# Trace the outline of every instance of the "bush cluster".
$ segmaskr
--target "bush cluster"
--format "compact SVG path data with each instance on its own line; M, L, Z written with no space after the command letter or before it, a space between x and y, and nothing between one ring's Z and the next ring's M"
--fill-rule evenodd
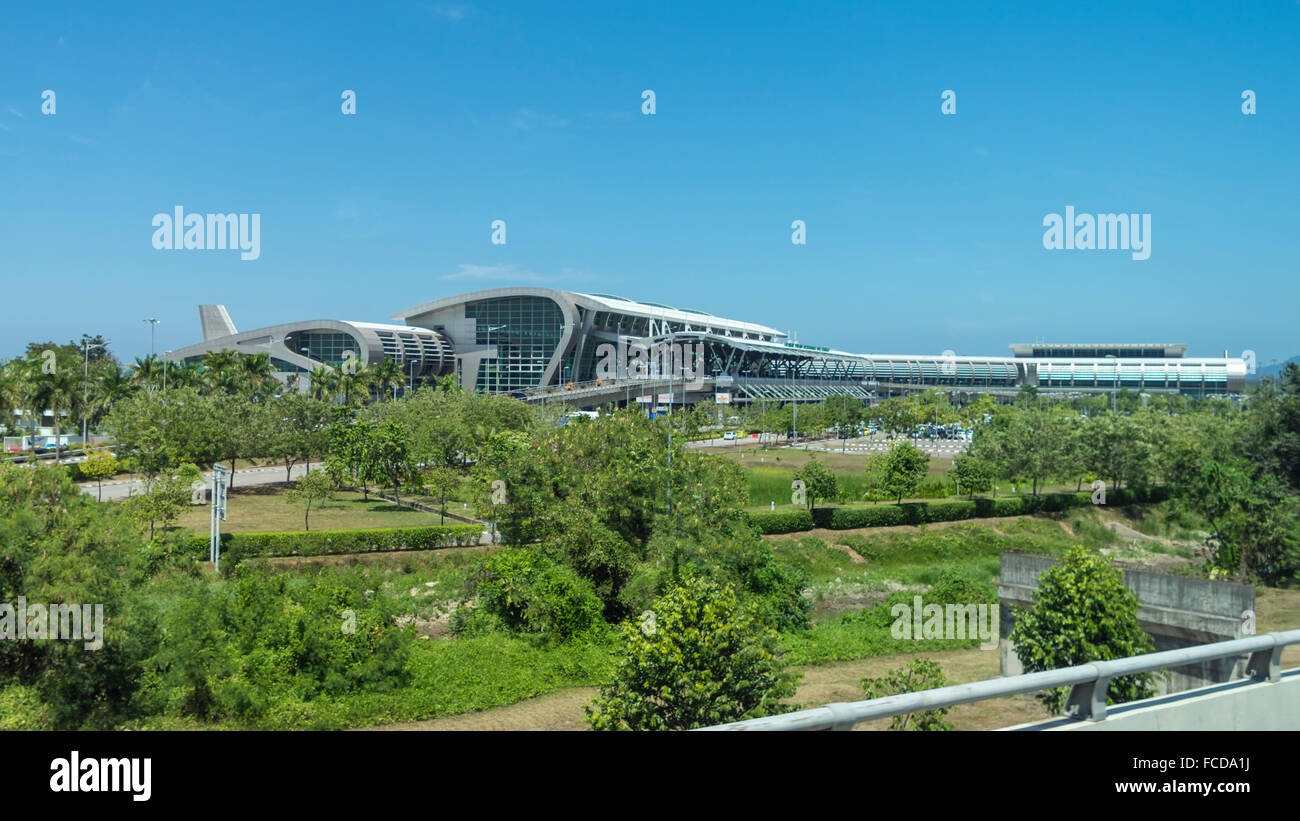
M1042 512L1054 512L1091 505L1091 492L1070 492L1040 495L906 503L901 505L883 505L819 508L813 511L791 510L748 512L747 516L755 528L763 534L791 533L818 528L839 530L900 525L911 525L985 517L1006 517ZM1107 506L1122 506L1131 504L1160 502L1170 498L1170 490L1166 485L1144 488L1128 488L1107 491Z
M281 556L314 556L369 552L417 550L470 546L478 543L482 529L473 525L433 526L299 532L235 533L221 534L222 555L231 566L244 559ZM188 539L189 550L195 558L207 557L208 537L195 535Z

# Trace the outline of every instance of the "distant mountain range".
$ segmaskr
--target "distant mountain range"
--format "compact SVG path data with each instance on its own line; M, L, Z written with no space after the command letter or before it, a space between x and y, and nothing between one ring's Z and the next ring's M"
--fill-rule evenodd
M1300 363L1300 356L1294 356L1284 361L1266 365L1257 362L1256 375L1246 377L1248 382L1254 382L1266 377L1276 377L1284 365L1288 363Z

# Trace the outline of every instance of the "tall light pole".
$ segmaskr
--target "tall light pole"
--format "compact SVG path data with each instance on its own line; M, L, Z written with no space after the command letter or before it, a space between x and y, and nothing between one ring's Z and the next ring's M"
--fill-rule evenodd
M150 353L151 359L154 355L155 349L155 337L156 325L159 324L160 320L153 318L148 318L141 321L150 323L151 327L150 329L151 333L151 344Z
M1107 358L1113 359L1114 373L1112 388L1113 399L1112 404L1112 413L1117 413L1117 397L1119 385L1119 378L1120 372L1118 359L1113 355L1107 355Z
M151 364L156 364L155 358L155 335L156 327L160 320L153 318L148 318L141 320L150 324L151 341L150 354L150 358Z
M675 370L674 359L674 339L682 331L672 331L667 336L669 347L669 416L668 423L669 427L667 463L668 467L667 482L667 494L666 507L667 513L671 516L672 458L672 436L675 419L672 410L674 399L673 390L674 382L673 378Z
M87 339L83 339L83 406L82 410L83 420L83 429L82 442L83 452L87 444L88 428L86 412L86 407L88 404L88 351L90 346L106 348L108 343L112 340L105 340L101 343L92 343Z

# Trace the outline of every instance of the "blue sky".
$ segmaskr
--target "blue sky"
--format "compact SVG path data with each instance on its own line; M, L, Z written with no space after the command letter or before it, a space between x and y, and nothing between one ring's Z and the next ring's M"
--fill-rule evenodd
M0 278L5 292L0 358L18 354L26 342L103 333L123 360L149 353L148 317L157 317L159 352L199 341L198 303L225 303L240 329L314 317L386 321L392 312L443 296L518 283L603 292L719 313L796 332L800 341L866 353L1005 354L1019 340L1189 342L1192 356L1256 350L1260 364L1298 354L1296 241L1300 222L1300 1L1236 4L1091 3L1054 11L1032 4L908 3L320 3L288 9L263 3L9 4L0 27ZM261 257L243 262L236 251L154 250L152 217L179 205L188 211L261 214ZM1046 251L1043 218L1070 205L1078 211L1151 214L1151 258L1139 262L1123 251ZM507 245L490 243L492 220L507 221ZM356 90L357 114L340 113L342 90ZM807 245L792 245L790 223L807 222ZM957 114L940 113L943 90L957 92ZM56 91L56 114L41 114L42 90ZM656 114L641 114L643 89L656 91ZM1256 115L1241 113L1243 89L1256 92Z

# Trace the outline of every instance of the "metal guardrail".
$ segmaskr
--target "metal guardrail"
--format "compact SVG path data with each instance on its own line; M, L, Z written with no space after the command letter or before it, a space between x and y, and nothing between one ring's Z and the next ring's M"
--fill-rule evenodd
M1107 715L1106 693L1111 679L1120 676L1182 666L1249 654L1246 671L1256 681L1278 682L1281 677L1281 655L1284 647L1300 643L1300 629L1296 629L1119 659L940 688L850 703L835 703L812 709L704 728L709 731L726 730L748 731L850 730L859 722L1066 686L1072 687L1066 705L1066 716L1081 720L1102 721Z

